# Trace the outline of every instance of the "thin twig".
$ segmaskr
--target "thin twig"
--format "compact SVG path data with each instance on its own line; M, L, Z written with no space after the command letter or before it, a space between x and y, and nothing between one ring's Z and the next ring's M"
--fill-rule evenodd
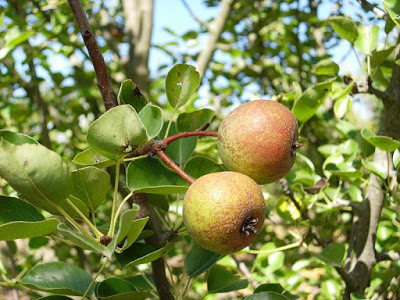
M400 259L400 253L398 252L381 252L383 253L378 253L376 254L377 262L386 261L399 261Z
M195 180L182 170L179 166L175 164L169 156L162 150L161 150L156 153L158 157L159 157L169 166L179 175L184 179L191 184L195 181Z
M167 145L178 139L183 138L197 136L212 136L216 137L218 134L218 132L214 131L192 131L190 132L185 132L179 133L175 135L163 139L163 142Z
M283 178L278 181L281 183L283 191L289 198L292 201L296 208L297 209L304 220L309 219L309 218L306 211L305 212L295 198L292 190L291 190L289 185L286 179L284 178Z
M358 1L365 10L372 11L377 17L382 19L387 17L387 15L386 11L372 4L365 0L358 0Z
M96 75L97 81L98 86L103 99L104 104L106 109L107 110L118 105L117 97L112 88L107 71L107 67L101 52L98 46L94 35L88 22L86 15L84 11L80 0L68 0L69 5L78 25L87 49L93 64Z
M191 8L186 1L187 0L181 0L182 4L184 5L188 12L192 17L194 19L209 30L210 30L210 24L204 21L197 16Z

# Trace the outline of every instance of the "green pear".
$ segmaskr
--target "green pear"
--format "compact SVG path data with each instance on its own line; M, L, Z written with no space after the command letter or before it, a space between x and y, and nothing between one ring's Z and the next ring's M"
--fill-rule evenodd
M218 149L220 157L226 168L232 171L241 173L249 176L259 184L271 183L281 178L287 174L293 165L296 154L296 150L299 146L298 139L298 124L296 119L290 110L280 103L266 100L257 100L242 104L231 112L221 124L218 130Z
M225 254L236 252L251 244L258 235L263 225L265 217L265 203L263 195L257 183L249 177L240 173L230 172L221 172L219 173L211 173L198 178L189 188L185 196L183 206L183 218L186 229L196 243L205 249L216 253Z

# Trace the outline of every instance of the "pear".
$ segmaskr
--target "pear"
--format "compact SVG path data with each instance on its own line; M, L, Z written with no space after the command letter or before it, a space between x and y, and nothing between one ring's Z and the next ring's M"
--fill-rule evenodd
M198 178L189 188L184 198L183 207L183 218L186 229L196 243L205 249L215 253L226 254L236 252L248 246L258 235L263 225L265 217L265 203L263 195L257 183L249 177L239 173L226 171L228 172L211 173Z
M294 164L296 153L296 149L300 146L298 142L298 124L296 119L290 110L280 103L266 100L255 100L241 105L232 111L221 124L218 130L218 151L221 159L225 166L228 170L242 173L249 176L259 184L271 183L285 176Z

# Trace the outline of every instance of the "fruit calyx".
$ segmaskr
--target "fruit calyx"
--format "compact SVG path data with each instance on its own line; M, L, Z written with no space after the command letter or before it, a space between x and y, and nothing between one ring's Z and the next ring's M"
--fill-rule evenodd
M259 220L258 218L254 218L250 216L248 216L244 221L239 231L247 236L249 236L251 233L258 234L258 230L256 227L257 223L258 225Z

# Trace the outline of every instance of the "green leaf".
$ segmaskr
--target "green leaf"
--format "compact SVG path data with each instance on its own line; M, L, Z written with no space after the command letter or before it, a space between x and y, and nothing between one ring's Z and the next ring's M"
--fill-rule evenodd
M397 149L394 151L393 158L393 163L395 168L400 168L400 153L399 149Z
M21 32L16 28L18 27L13 27L12 29L7 31L3 40L4 42L1 49L0 50L0 60L4 59L7 55L13 51L16 47L26 41L31 36L35 34L35 32L33 31Z
M374 162L363 159L361 162L364 167L371 172L377 175L384 180L387 178L387 171L383 165L378 164Z
M322 281L321 287L323 298L329 300L334 300L340 298L340 294L342 289L341 285L335 280L330 279L323 282Z
M74 163L81 166L94 166L98 168L105 168L109 166L115 165L115 161L111 160L100 154L96 152L91 148L89 148L77 154L73 160Z
M339 67L336 63L329 59L325 59L320 61L313 67L313 72L317 75L337 75L337 74L339 71Z
M157 136L161 130L163 125L163 120L162 113L161 109L157 106L151 104L147 104L139 113L139 117L141 120L146 130L148 138L151 139Z
M12 144L17 145L21 145L26 143L31 144L37 144L38 142L32 138L24 134L12 132L13 131L1 130L0 131L0 138L2 138L6 141Z
M117 261L121 264L122 268L124 269L128 267L151 262L161 257L170 250L174 248L174 243L167 243L164 247L157 250L153 247L147 244L138 243L134 243L133 245L121 253L115 253L115 257Z
M317 255L317 257L325 263L329 265L336 266L341 266L344 258L345 256L346 249L344 244L336 243L334 243L329 245L324 248L321 254Z
M346 113L350 110L352 103L352 101L350 97L344 97L346 98L342 98L336 101L334 105L334 113L336 117L340 119L344 117Z
M106 172L100 169L93 167L87 167L72 172L73 190L70 195L82 201L86 205L88 209L93 212L104 202L110 183L110 175Z
M132 106L138 113L146 106L147 102L146 98L143 95L138 88L135 83L131 82L133 81L129 79L122 82L118 95L118 100L120 104L128 104Z
M375 48L377 44L379 31L379 27L376 25L372 25L374 26L365 26L360 28L359 31L359 35L356 41L355 40L355 44L360 51L364 54L368 55L372 53L372 52Z
M224 255L214 253L199 246L194 242L191 249L185 258L184 264L184 268L187 275L192 278L199 275L205 271L217 262Z
M121 105L111 109L106 112L99 118L93 122L89 128L87 135L87 142L95 151L110 159L118 159L124 156L129 152L146 142L147 140L146 130L134 108L129 105Z
M400 5L399 1L395 0L384 0L382 3L385 8L387 11L391 19L398 25L400 25Z
M392 152L396 150L396 149L400 147L400 141L394 140L393 138L385 136L378 136L369 130L365 128L361 130L361 133L362 137L372 145L384 151Z
M213 117L215 113L213 110L209 109L203 109L201 110L200 110L188 113L181 113L178 117L176 123L177 129L179 132L192 131L196 130L200 128L204 125L210 122Z
M239 290L247 287L248 283L247 279L239 279L229 270L223 267L218 265L214 265L209 271L207 275L207 288L210 293L221 293Z
M245 300L289 300L291 299L281 294L271 291L267 292L263 292L255 293L254 294L250 296L245 298Z
M124 299L146 299L151 296L150 292L146 291L138 291L132 283L127 280L123 278L112 277L106 279L98 284L96 288L96 297L99 299L115 300L119 299L123 300Z
M37 299L39 300L74 300L71 298L66 296L58 295L49 295L51 296L47 296L39 298Z
M337 32L339 36L347 40L351 43L353 44L357 38L359 33L358 32L357 25L350 19L346 17L342 16L338 16L334 17L331 17L327 20L335 32Z
M130 247L137 239L143 230L146 224L149 219L149 217L145 217L147 218L143 218L135 220L134 221L131 226L127 234L126 235L126 240L122 248L122 250L124 250Z
M282 268L284 264L285 255L284 252L280 251L272 253L268 257L268 266L266 269L268 273L272 273Z
M66 239L75 245L83 249L97 252L101 253L106 249L99 243L97 243L93 241L84 235L79 232L73 231L66 226L65 224L61 223L57 227L59 231L64 237Z
M59 213L53 204L65 206L65 201L72 189L72 183L71 174L67 165L58 154L39 144L27 144L17 145L11 144L0 137L0 175L19 193L20 197L29 202L35 206L52 213Z
M194 67L189 65L183 64L177 64L168 72L165 85L167 97L169 102L172 107L180 107L186 104L197 89L200 83L200 76Z
M189 175L194 178L198 178L209 173L212 173L225 171L225 169L220 165L216 162L209 158L205 156L194 156L185 164L184 171Z
M0 196L0 240L11 240L27 238L52 234L56 232L59 221L55 219L51 219L45 220L42 214L39 213L35 207L24 201L17 198L8 197L4 196Z
M179 193L185 192L189 186L189 183L184 180L184 179L174 172L164 167L157 159L151 158L146 158L133 161L128 166L126 175L128 188L132 191L144 193L162 194Z
M254 294L264 292L272 292L277 293L286 297L290 299L297 299L297 297L293 295L286 291L285 290L280 284L276 283L270 283L268 284L262 284L257 287L254 291Z
M311 87L304 91L300 98L295 102L292 110L297 119L302 122L306 121L314 115L325 100L331 88L332 84L336 79L336 77L317 84Z
M130 229L133 223L134 219L137 214L139 210L139 206L133 204L132 209L123 212L120 217L119 219L119 223L118 230L115 236L114 241L116 242L115 245L120 243L126 236Z
M187 138L183 138L176 140L168 145L167 150L166 148L166 153L175 163L179 165L185 163L195 150L197 143L197 137L189 137ZM176 128L176 123L174 122L170 128L168 136L176 135L178 132ZM167 126L167 121L165 123L162 130L159 135L160 139L164 137Z
M85 271L72 264L61 262L50 262L42 265L38 265L30 269L20 282L23 285L35 290L39 290L55 294L60 293L60 294L78 296L82 296L89 286L92 280L91 276ZM93 289L90 289L88 296L91 296Z
M29 239L29 243L28 245L30 250L36 250L41 248L47 245L50 239L43 236L35 236L37 237L32 237Z

